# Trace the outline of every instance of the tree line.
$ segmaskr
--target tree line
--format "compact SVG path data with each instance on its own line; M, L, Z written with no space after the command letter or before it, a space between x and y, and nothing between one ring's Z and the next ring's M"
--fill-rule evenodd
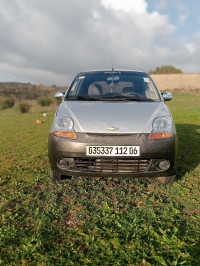
M152 74L165 74L178 73L182 73L184 72L180 69L170 65L162 65L164 66L159 66L154 69L155 70L151 70L147 73Z

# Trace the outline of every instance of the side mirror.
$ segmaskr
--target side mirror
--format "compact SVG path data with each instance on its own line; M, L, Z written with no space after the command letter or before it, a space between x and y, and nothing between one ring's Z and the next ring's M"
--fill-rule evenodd
M167 92L162 92L162 94L164 101L171 101L173 99L173 95L171 93Z
M54 95L55 99L60 100L62 100L65 94L65 92L63 91L59 91L61 92L58 92Z

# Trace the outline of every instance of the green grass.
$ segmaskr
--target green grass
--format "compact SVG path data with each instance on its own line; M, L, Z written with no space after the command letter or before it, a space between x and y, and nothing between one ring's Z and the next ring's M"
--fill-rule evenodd
M200 265L200 170L199 159L200 143L199 139L200 127L200 94L177 94L169 104L176 123L177 130L179 135L180 149L177 179L172 185L162 186L155 182L144 180L112 178L74 178L55 184L49 178L47 151L47 137L54 113L50 108L35 106L30 113L21 114L15 109L0 110L0 216L0 264L5 265L143 265ZM42 112L49 111L49 117L42 118ZM35 124L36 119L40 119L44 122L39 125Z

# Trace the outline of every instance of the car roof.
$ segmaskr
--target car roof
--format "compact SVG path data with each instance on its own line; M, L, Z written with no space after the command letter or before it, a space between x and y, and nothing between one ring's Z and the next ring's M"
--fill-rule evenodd
M112 73L120 72L124 74L127 73L145 73L146 75L146 72L142 71L134 70L118 69L100 69L102 70L97 70L83 71L78 74L79 75L85 74L83 75L92 74L101 74L106 73L110 73L114 72Z

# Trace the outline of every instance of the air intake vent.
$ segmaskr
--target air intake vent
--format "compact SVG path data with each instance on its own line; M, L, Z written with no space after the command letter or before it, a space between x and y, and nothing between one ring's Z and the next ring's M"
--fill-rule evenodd
M129 159L131 160L123 159L101 159L75 158L75 163L79 171L84 172L94 172L115 173L140 173L144 172L148 170L150 165L150 160L137 160Z

